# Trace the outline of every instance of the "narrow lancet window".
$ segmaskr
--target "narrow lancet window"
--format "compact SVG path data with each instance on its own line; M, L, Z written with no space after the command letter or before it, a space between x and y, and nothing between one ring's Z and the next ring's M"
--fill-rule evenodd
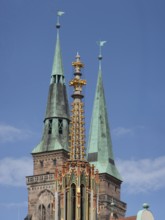
M63 121L64 120L60 119L58 121L58 126L59 134L63 134Z
M65 195L65 214L66 212L65 216L65 220L69 219L67 218L68 210L68 206L67 208L68 204L68 192L66 190Z
M46 220L46 209L44 205L42 204L43 205L39 205L39 220Z
M59 74L57 79L59 80L56 82L60 83L60 80L61 76Z
M48 125L48 134L51 134L52 132L52 119L50 119Z
M76 188L75 184L72 184L71 187L71 218L72 220L76 220Z
M47 212L47 216L48 220L53 220L53 204L52 203L48 205Z
M85 208L85 189L84 185L81 185L81 207L80 205L81 209L81 213L80 220L84 220Z

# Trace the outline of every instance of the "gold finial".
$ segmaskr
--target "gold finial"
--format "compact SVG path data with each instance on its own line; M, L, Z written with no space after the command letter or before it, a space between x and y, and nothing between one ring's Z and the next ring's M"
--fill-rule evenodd
M72 62L72 66L76 67L75 68L75 72L78 73L82 73L80 72L81 68L85 67L83 66L85 65L81 62L79 53L77 51L76 60L75 62Z
M72 62L72 66L76 67L75 68L75 72L74 75L75 75L74 79L71 80L69 84L69 85L74 87L76 93L76 91L78 92L79 90L79 95L81 94L82 88L85 84L86 86L86 80L81 79L80 76L82 75L81 72L81 68L85 67L83 66L85 65L81 62L80 57L80 55L78 53L77 51L76 60L75 62ZM77 92L76 94L78 94Z

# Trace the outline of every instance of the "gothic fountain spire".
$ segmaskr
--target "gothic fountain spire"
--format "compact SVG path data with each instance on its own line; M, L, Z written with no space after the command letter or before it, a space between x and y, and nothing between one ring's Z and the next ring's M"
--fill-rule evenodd
M84 114L83 116L84 111L83 108L84 104L82 101L83 97L84 97L82 93L82 88L85 84L86 86L86 80L81 79L81 68L84 66L80 59L80 55L77 53L76 57L76 61L72 63L72 66L75 68L74 77L70 82L70 87L71 85L74 89L72 96L73 100L72 107L71 125L70 134L70 159L73 160L84 160L85 152L85 137L84 118Z
M81 79L82 74L80 69L84 66L80 59L80 56L77 52L76 59L72 64L74 68L74 76L70 83L73 88L73 92L72 96L73 100L71 113L72 111L70 126L70 149L69 158L63 166L61 171L57 169L55 171L55 210L56 216L55 220L59 220L58 216L60 212L61 218L59 219L66 219L66 215L68 220L89 219L96 220L99 211L98 202L99 197L98 194L99 180L99 176L98 172L85 158L85 139L84 116L84 112L83 108L84 104L82 100L84 96L83 93L83 88L86 84L86 80ZM60 195L60 202L61 206L59 211L59 203L58 199Z

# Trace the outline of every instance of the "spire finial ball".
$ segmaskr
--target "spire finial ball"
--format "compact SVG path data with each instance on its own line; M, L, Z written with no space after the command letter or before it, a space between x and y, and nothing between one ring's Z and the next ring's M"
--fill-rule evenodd
M56 25L57 30L58 29L60 28L60 24L58 22Z
M99 55L98 58L100 60L104 59L103 58L102 55Z
M143 207L144 209L148 209L149 208L149 204L145 203L144 202Z

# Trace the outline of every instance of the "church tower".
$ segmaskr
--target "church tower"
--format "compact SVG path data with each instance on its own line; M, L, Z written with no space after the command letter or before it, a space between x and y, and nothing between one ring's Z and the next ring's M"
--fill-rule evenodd
M57 29L57 36L55 52L52 70L47 103L46 114L44 120L44 125L42 138L40 143L34 148L32 152L33 160L33 176L28 176L26 182L27 180L28 194L28 217L25 219L40 220L48 220L54 219L53 203L54 201L54 176L55 168L62 169L62 166L68 157L69 125L70 120L69 111L68 100L66 91L65 80L62 62L59 31L60 29L59 17L64 13L62 12L58 12L58 18L56 27Z
M88 146L88 161L96 167L99 171L100 184L99 189L100 218L101 220L105 220L109 219L112 207L111 208L112 200L115 205L114 211L116 214L116 218L123 217L125 214L126 208L126 204L120 200L120 188L122 181L122 179L119 173L115 164L112 148L112 145L108 120L106 105L105 99L104 90L102 79L102 69L101 65L102 59L101 49L105 42L104 40L99 42L100 49L100 53L98 57L99 61L99 66L97 83L95 96L90 130Z

